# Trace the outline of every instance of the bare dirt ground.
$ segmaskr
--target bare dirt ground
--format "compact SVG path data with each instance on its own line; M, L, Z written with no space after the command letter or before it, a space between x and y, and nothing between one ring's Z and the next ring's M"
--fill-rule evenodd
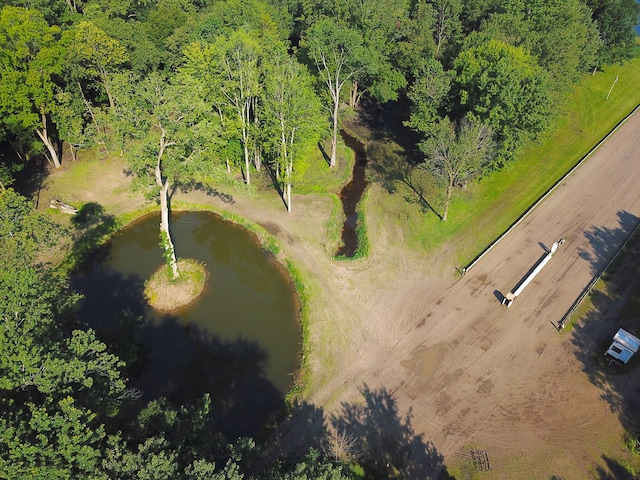
M261 224L281 241L285 255L296 262L310 285L311 380L308 401L329 415L349 403L364 404L363 387L389 392L401 417L411 412L412 431L435 449L450 467L466 460L471 447L488 451L492 468L480 478L549 478L580 479L593 477L594 463L603 451L620 440L622 422L603 394L603 388L593 384L577 350L574 332L558 332L554 327L640 221L640 113L629 119L607 142L473 268L463 277L457 277L446 253L426 258L405 247L400 229L385 224L369 213L367 220L372 249L369 258L351 262L332 261L323 241L332 203L325 197L294 195L293 213L287 214L279 198L246 198L233 192L205 192L176 193L176 199L214 204ZM552 259L509 309L500 305L501 297L512 289L549 248L559 238L567 239ZM121 189L126 177L117 174L113 181L101 181L100 190L89 191L90 199L105 204L114 204L110 188ZM307 426L294 424L282 438L291 448L305 441ZM407 478L429 478L438 474L427 466L404 471ZM636 371L623 384L631 391L640 384L640 372ZM384 194L374 185L371 195ZM128 199L131 204L140 204L140 199ZM54 185L57 172L47 181Z

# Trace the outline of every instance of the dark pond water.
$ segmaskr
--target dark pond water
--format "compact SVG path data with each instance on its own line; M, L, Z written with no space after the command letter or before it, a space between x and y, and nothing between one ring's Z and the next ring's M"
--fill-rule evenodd
M337 256L352 257L357 249L358 245L358 238L356 229L358 217L357 210L358 204L362 198L364 191L368 183L365 177L365 173L367 161L366 153L364 145L355 138L351 136L344 131L340 131L346 146L352 149L355 154L355 160L352 178L350 182L344 187L339 196L340 196L345 216L345 221L342 231L342 246L338 249Z
M210 392L215 403L212 410L217 414L216 427L231 439L243 435L255 435L268 416L282 406L283 396L291 386L292 374L298 366L300 337L297 314L298 308L295 293L285 272L259 245L255 236L211 213L191 212L172 214L172 230L178 256L198 259L206 264L210 277L206 292L197 302L176 314L159 314L148 307L142 297L144 282L163 262L158 240L159 215L146 216L114 237L110 243L100 250L72 280L73 287L84 295L80 311L81 318L104 335L112 334L118 323L116 319L125 308L144 318L141 334L142 354L131 376L131 384L142 390L146 401L163 395L178 404L195 400L206 392Z

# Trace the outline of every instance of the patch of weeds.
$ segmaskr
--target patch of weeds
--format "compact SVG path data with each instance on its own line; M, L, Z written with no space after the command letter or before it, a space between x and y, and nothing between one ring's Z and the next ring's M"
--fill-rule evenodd
M309 294L307 286L301 273L295 264L289 260L286 260L286 266L297 295L299 303L299 313L301 333L301 356L299 365L299 369L295 376L294 385L287 394L285 400L288 405L293 405L295 399L301 397L308 382L311 374L308 361L311 352L310 345L310 338L309 325L310 321L309 314Z
M626 432L623 437L624 448L634 455L640 455L640 436L630 432Z
M357 211L358 218L357 219L356 230L358 245L352 258L355 259L367 257L370 252L370 244L367 230L367 226L365 213L365 205L368 194L368 190L366 191L358 206Z
M357 247L352 256L339 255L334 257L337 260L355 260L367 257L370 253L370 244L367 230L365 206L367 191L357 206L357 220L355 229L357 238Z
M329 217L325 226L326 235L325 246L326 251L331 255L334 255L334 252L338 250L341 239L341 231L344 220L344 215L341 203L337 195L329 194L332 201L332 208Z

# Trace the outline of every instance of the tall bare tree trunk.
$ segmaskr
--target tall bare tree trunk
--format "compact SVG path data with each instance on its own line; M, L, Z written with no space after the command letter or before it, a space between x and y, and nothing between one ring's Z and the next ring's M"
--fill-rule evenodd
M332 144L330 162L330 167L332 168L336 166L337 162L337 145L338 123L339 98L334 99L333 123Z
M447 221L448 211L451 197L453 189L453 186L450 182L447 186L446 192L446 196L443 215L442 216L442 221Z
M357 80L352 81L352 85L350 93L350 99L349 103L351 108L356 108L357 104L358 96L358 84Z
M292 190L291 185L291 181L287 181L286 186L286 192L285 192L287 208L288 213L291 213L292 209L291 190Z
M100 73L102 78L103 85L108 98L110 108L114 108L115 104L112 92L109 84L108 75L105 69L100 69Z
M250 183L250 158L248 142L249 142L248 127L249 115L250 99L246 99L243 104L241 110L242 136L243 145L244 149L245 165L245 176L246 184L249 185Z
M48 135L47 122L47 118L45 113L41 113L42 129L36 129L36 133L45 145L50 155L55 168L59 168L61 165L57 149L56 147Z
M163 181L162 174L161 161L165 149L174 143L169 142L165 142L165 130L161 127L161 131L160 146L155 169L155 177L157 185L161 188L160 192L161 218L160 228L162 243L168 263L171 268L173 279L179 278L179 272L177 264L177 259L175 253L175 248L171 238L169 218L168 191L170 185L168 179Z
M175 253L175 247L172 241L169 225L168 191L169 187L169 182L165 181L162 187L160 195L161 205L161 220L160 229L163 234L163 247L164 247L168 257L168 261L171 268L173 279L177 279L180 276L177 264L177 259Z

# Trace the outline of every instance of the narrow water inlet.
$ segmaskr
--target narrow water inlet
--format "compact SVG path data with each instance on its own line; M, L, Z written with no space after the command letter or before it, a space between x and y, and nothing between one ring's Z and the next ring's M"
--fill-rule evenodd
M346 146L352 149L355 155L355 159L351 181L343 188L339 195L342 203L345 220L342 230L342 245L337 252L337 256L352 257L355 253L358 247L357 223L358 219L357 207L362 197L368 183L365 177L365 173L367 162L367 158L364 144L341 129L341 134Z

